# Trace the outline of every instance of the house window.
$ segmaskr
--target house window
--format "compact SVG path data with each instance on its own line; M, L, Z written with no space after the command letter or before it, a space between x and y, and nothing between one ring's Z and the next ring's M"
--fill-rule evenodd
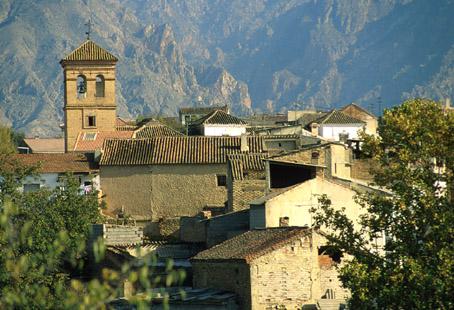
M226 186L226 175L217 175L217 186Z
M86 127L96 127L96 116L92 115L90 115L86 117Z
M39 190L40 188L40 184L35 183L33 184L24 184L23 186L23 190L25 193L30 192L34 192Z
M103 76L104 75L97 75L96 78L96 91L95 96L98 97L104 97L105 95L105 80Z

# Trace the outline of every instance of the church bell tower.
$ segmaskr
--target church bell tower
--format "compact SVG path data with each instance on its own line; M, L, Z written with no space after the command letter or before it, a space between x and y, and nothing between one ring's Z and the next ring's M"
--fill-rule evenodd
M80 134L90 133L94 133L102 131L114 131L116 119L115 80L115 67L118 60L116 57L87 38L84 43L60 61L64 74L64 114L65 152L70 152L74 150L77 139Z

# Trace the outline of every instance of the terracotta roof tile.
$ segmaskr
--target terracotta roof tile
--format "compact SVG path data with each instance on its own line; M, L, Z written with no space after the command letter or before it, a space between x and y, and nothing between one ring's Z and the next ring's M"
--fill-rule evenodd
M73 51L61 60L61 64L68 61L105 61L114 62L118 61L117 57L116 57L90 40L87 40L80 46Z
M206 114L212 112L216 110L221 110L224 112L228 113L229 109L228 106L205 106L203 107L182 107L179 109L179 113L182 114Z
M316 120L312 121L320 124L364 124L364 122L360 120L355 118L336 110L334 110Z
M190 124L191 126L195 125L208 124L213 124L234 125L243 125L247 124L246 122L239 118L226 113L220 110L216 110L195 121Z
M39 165L38 173L63 173L67 172L80 173L87 173L95 171L99 168L88 154L74 153L63 153L61 154L12 154L11 157L28 166L34 166Z
M282 227L278 228L272 228L256 230L252 230L227 240L220 244L199 253L190 260L193 261L215 261L238 260L249 262L263 255L271 252L289 243L296 238L300 238L312 233L311 229L303 227Z
M228 154L241 153L240 149L241 137L216 137L194 136L163 136L147 139L129 139L125 140L111 139L106 140L104 146L104 152L101 161L101 165L137 165L160 164L221 164L226 162ZM263 153L263 142L264 138L259 136L252 136L247 138L249 151L253 153Z
M89 133L80 132L75 145L74 151L79 152L92 152L101 149L103 144L106 139L128 139L133 137L134 131L103 131L99 132L95 132Z
M159 136L182 136L183 134L169 127L159 123L160 124L155 124L142 126L142 127L135 131L135 138L151 138Z
M39 138L33 139L28 138L24 139L25 144L30 148L33 153L64 153L65 149L64 143L64 139L62 138Z
M228 161L230 165L232 176L234 180L244 180L244 172L249 170L260 171L265 171L265 162L262 160L268 157L268 153L249 154L234 154L228 155Z

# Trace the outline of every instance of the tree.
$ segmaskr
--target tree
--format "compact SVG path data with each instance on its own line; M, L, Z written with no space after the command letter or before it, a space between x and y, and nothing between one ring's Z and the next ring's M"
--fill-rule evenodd
M405 102L401 105L385 111L379 126L379 137L363 135L364 141L363 150L371 156L374 163L372 170L375 184L389 191L391 195L382 195L374 193L358 195L358 201L366 212L359 218L360 230L355 230L353 222L343 212L332 209L328 197L322 197L318 208L313 210L317 224L328 228L328 241L351 257L340 270L340 277L345 287L351 290L350 308L355 309L450 309L454 307L452 296L454 296L454 207L452 199L454 160L454 114L443 110L441 104L425 99L413 99ZM384 232L386 236L386 243L381 251L374 251L372 245Z
M74 268L81 267L84 260L85 242L88 236L90 225L100 220L98 209L97 194L80 195L77 181L69 174L64 181L64 188L51 191L43 189L33 193L19 193L17 189L23 178L34 171L34 167L25 167L10 156L2 154L0 162L0 219L0 309L45 309L104 308L106 304L121 295L121 284L128 279L142 294L130 301L145 308L153 296L153 288L161 282L159 276L154 277L150 268L152 257L147 257L138 265L131 266L126 264L119 270L102 269L102 279L95 279L85 282L70 278L68 264ZM168 273L164 279L168 285L179 282L184 277L184 273L172 269L169 264ZM103 242L97 242L95 248L95 257L101 258L104 251Z
M4 126L0 124L0 154L6 154L13 153L16 151L16 147L14 143L13 137L13 133L9 127Z

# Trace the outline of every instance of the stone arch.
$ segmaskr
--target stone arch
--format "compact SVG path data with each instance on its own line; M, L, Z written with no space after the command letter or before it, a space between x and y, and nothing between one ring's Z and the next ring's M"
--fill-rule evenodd
M86 76L81 74L77 76L76 89L77 97L80 98L84 98L86 97L87 89L87 78L85 77Z
M105 80L103 75L97 75L96 78L96 91L95 96L98 97L104 97L105 95Z

